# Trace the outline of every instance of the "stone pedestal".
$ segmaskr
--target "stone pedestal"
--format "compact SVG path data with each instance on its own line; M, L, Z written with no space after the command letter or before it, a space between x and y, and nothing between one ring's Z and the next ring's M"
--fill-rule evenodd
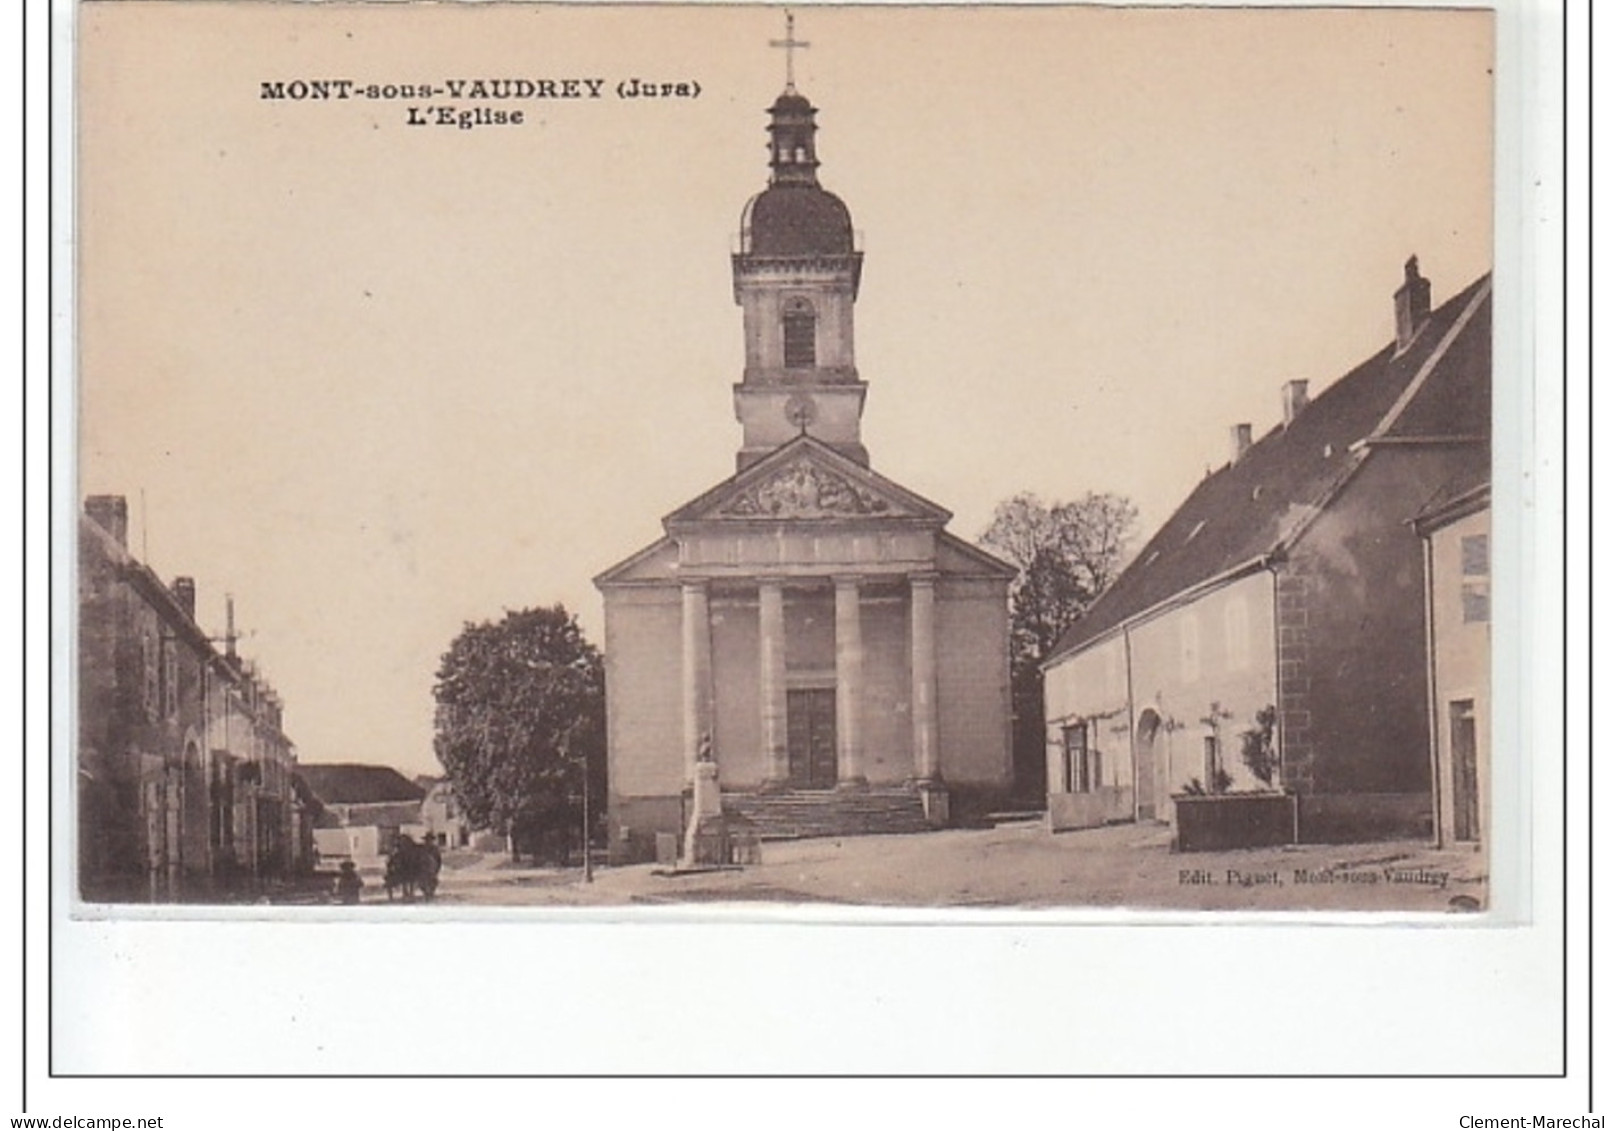
M712 671L709 602L705 582L693 581L682 584L682 688L683 746L686 782L694 783L697 764L703 756L710 756L712 720Z
M683 859L684 866L728 864L728 849L717 763L710 761L696 762L691 805L690 823L686 832Z

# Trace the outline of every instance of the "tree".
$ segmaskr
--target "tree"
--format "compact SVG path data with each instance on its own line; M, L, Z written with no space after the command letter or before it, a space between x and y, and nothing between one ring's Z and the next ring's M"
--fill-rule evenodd
M1121 495L1091 492L1074 501L1046 504L1034 494L1022 493L1000 503L979 542L1005 556L1020 570L1010 589L1012 707L1014 714L1013 747L1017 791L1025 796L1041 796L1044 791L1045 740L1041 666L1060 638L1087 610L1121 570L1137 518L1136 507Z
M547 845L568 845L581 817L585 764L589 767L588 786L597 813L605 793L605 703L603 662L599 651L587 641L575 617L560 605L508 613L497 623L466 624L442 658L437 675L435 751L473 825L503 830L510 836L513 855L524 849L535 854Z

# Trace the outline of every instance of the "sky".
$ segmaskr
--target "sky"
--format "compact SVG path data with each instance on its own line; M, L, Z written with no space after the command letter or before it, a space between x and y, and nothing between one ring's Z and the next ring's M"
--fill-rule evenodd
M742 335L728 270L742 205L766 184L766 108L784 85L780 9L750 8L88 3L79 10L78 331L79 494L127 495L133 548L163 576L194 575L202 626L222 633L226 592L234 596L241 646L286 700L285 726L304 761L369 761L431 773L433 672L462 624L561 601L599 643L603 615L591 577L659 537L661 517L732 473L740 438L730 388L742 375ZM1000 500L1026 490L1052 500L1115 490L1140 507L1139 544L1228 449L1231 424L1276 424L1283 382L1304 377L1316 392L1389 341L1403 260L1416 253L1438 304L1492 267L1492 17L1486 11L1016 8L825 8L797 8L797 85L819 108L820 181L848 203L866 251L856 330L858 370L870 387L862 432L875 469L953 511L952 531L973 541ZM420 85L475 78L603 79L603 97L479 103L451 97L301 101L261 98L262 83L301 78ZM409 126L408 106L520 108L522 125ZM626 79L699 83L696 98L621 99L614 91Z

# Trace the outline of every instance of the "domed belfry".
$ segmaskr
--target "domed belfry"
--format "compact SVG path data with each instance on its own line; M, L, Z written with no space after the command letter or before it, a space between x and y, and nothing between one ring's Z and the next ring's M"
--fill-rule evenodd
M820 183L815 106L795 88L793 27L787 24L787 85L768 111L768 185L745 204L732 263L734 300L741 307L745 362L732 399L742 433L735 474L662 518L663 537L594 578L604 600L608 719L609 823L614 861L676 857L708 863L725 860L745 838L919 832L948 824L958 813L998 802L1011 786L1008 595L1013 568L945 530L951 513L874 471L860 431L866 389L855 363L853 323L863 261L848 207Z
M853 321L862 263L847 205L819 184L815 139L817 110L791 85L772 104L768 129L771 176L767 189L749 199L742 214L738 251L732 256L735 300L743 309L746 371L735 391L735 410L744 432L737 466L742 470L802 431L866 466L869 457L859 438L865 390L855 366Z

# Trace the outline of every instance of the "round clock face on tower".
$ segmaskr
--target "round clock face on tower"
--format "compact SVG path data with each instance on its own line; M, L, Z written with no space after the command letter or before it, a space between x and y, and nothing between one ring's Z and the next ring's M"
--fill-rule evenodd
M803 393L794 393L785 401L784 414L788 422L798 430L805 431L817 418L817 407L813 397Z

